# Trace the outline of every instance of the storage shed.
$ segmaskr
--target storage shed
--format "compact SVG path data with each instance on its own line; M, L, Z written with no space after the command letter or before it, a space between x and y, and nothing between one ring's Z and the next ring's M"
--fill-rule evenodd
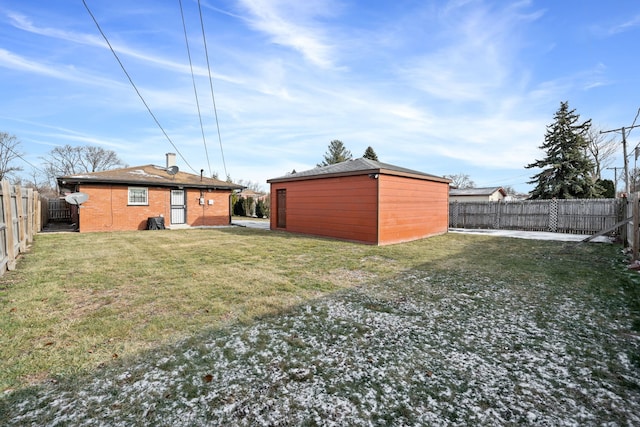
M448 200L450 180L421 172L362 158L339 163L267 180L271 188L271 229L321 236L376 245L384 245L409 241L446 233L448 229Z

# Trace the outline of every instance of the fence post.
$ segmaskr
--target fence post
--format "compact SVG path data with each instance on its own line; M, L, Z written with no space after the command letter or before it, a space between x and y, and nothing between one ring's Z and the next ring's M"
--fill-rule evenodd
M11 186L7 180L2 180L1 183L4 215L4 220L6 227L6 253L8 258L7 263L7 270L14 270L16 265L16 257L14 241L13 224L13 217L11 204L12 202Z
M496 201L498 202L493 202L495 206L496 211L495 211L493 227L495 229L500 229L501 217L501 201Z
M17 185L15 187L14 185L16 197L16 213L18 221L18 227L19 251L23 254L26 250L26 232L25 225L26 225L23 199L23 195L21 186Z
M558 216L558 202L556 198L553 198L550 203L549 208L549 231L553 232L557 232Z

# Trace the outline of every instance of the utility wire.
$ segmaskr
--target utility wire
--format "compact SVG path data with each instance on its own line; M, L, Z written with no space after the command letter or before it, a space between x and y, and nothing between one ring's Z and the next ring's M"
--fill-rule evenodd
M152 111L140 92L122 63L108 39L102 29L97 20L91 11L85 0L82 0L87 11L93 20L98 30L104 39L108 46L114 56L128 79L130 83L145 106L147 110L166 138L183 160L188 167L195 173L197 172L188 162L168 135Z
M216 123L219 142L221 153L222 160L225 173L225 177L229 177L226 166L221 136L219 123L214 93L212 76L211 75L211 69L209 59L205 33L201 4L200 0L198 0L198 5L201 25L203 40L208 72L211 94L212 99L213 103L214 112Z
M178 0L179 2L182 21L185 39L186 46L190 68L193 86L199 121L202 135L205 152L210 176L212 175L211 166L209 158L203 123L202 118L197 90L192 61L189 44L186 25L185 20L183 9L182 0Z
M6 145L2 139L0 139L0 145L1 145L10 152L14 155L19 158L32 167L36 170L40 171L42 173L47 173L42 169L34 165L27 160L19 153L7 145Z

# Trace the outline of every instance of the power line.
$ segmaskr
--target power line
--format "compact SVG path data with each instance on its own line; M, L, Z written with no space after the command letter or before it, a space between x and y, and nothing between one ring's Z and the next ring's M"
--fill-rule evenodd
M211 93L218 136L221 153L222 160L225 173L225 177L229 177L226 166L221 136L219 123L214 93L212 76L211 75L211 69L210 65L205 33L201 4L200 0L198 0L198 4L201 26L203 38L205 54L206 58L209 80Z
M640 114L640 108L634 120L633 124L629 127L623 127L615 129L599 132L602 134L613 132L618 133L619 131L622 135L623 155L624 164L625 186L625 193L629 194L629 173L628 166L627 143L626 138L632 129L640 126L635 124L636 120Z
M209 170L210 177L212 175L211 166L209 158L206 140L200 107L199 102L194 73L188 38L186 25L184 15L183 9L182 0L178 0L179 2L185 40L189 63L190 67L193 86L198 115L201 130L205 152Z
M40 171L42 173L47 173L39 167L38 167L34 165L24 158L21 154L17 152L12 148L5 144L2 138L0 138L0 145L1 145L10 152L17 157L32 167L36 170Z
M197 172L188 162L166 132L152 111L140 92L115 51L102 29L97 20L91 11L85 0L82 0L85 7L95 24L98 30L104 39L115 58L128 79L130 83L141 100L149 113L168 141L190 169L195 173Z

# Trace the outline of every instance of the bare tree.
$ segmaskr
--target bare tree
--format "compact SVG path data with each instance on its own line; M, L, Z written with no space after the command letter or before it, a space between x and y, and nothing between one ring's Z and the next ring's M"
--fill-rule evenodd
M507 194L508 195L512 196L516 194L517 193L515 189L511 186L510 185L506 185L501 187L503 188L503 189Z
M613 164L614 157L619 148L618 142L616 141L615 136L608 136L601 133L599 128L593 127L587 132L586 138L588 142L587 151L594 164L593 179L598 180L602 179L602 171Z
M13 161L17 158L21 158L23 154L19 152L19 147L21 143L16 136L4 132L0 132L0 180L7 179L14 173L22 171L22 167L13 165Z
M74 146L66 145L53 148L44 159L44 169L49 181L55 182L57 177L82 173L86 173L102 171L126 166L126 164L120 160L115 152L111 150L106 150L100 147L90 146Z
M632 193L635 192L640 191L640 169L636 168L634 168L629 171L630 177L630 190Z
M460 173L459 174L444 175L444 177L452 180L451 185L456 188L462 189L467 188L475 188L475 182L470 179L469 175Z
M112 168L124 166L124 164L113 150L105 150L104 148L95 146L86 146L83 151L83 155L80 160L82 163L84 168L89 172L94 172L112 169Z
M259 193L263 193L265 191L264 190L262 186L259 182L254 182L249 180L239 179L236 183L240 185L244 186L248 189Z
M20 178L16 183L24 187L31 188L37 191L42 196L50 198L54 198L57 196L57 192L55 188L51 186L51 185L44 173L36 168L32 168L28 176L24 178Z

